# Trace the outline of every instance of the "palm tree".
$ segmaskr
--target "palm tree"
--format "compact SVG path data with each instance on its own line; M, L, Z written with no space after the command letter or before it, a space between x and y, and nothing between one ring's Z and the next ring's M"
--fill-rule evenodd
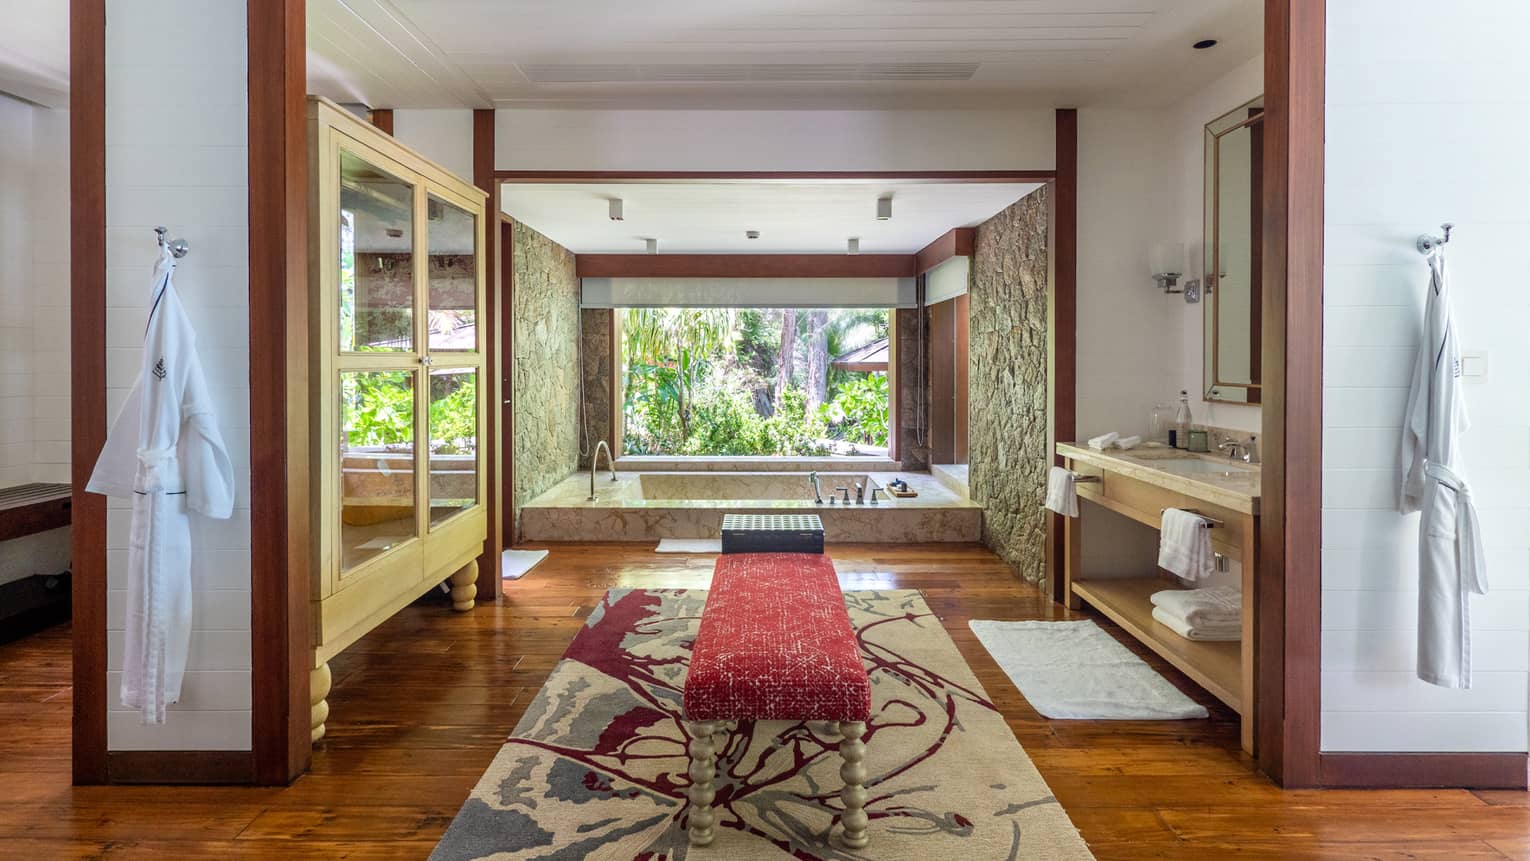
M725 348L731 347L736 331L734 310L725 308L630 308L625 310L623 328L624 354L629 365L636 363L665 368L671 371L683 439L689 438L692 400L710 359Z

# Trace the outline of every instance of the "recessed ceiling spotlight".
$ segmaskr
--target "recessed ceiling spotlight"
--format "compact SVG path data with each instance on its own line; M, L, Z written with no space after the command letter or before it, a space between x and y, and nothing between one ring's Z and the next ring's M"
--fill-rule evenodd
M1203 39L1194 43L1192 47L1197 50L1203 50L1208 49L1218 44L1217 39Z
M892 196L888 195L879 198L877 201L876 212L876 220L881 221L889 221L892 217Z
M612 221L624 221L624 203L622 199L618 198L613 198L609 200L609 219Z
M751 229L746 231L746 238L752 240L756 240L760 238L760 230Z
M645 241L647 254L653 255L658 253L658 240L655 238L647 238Z
M851 255L855 255L860 253L860 237L850 237L847 242L847 253Z

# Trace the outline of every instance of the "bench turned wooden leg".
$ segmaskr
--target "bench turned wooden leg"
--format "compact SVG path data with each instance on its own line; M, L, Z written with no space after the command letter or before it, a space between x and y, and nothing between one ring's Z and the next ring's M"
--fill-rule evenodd
M689 724L692 737L689 748L690 760L689 776L691 780L688 796L691 803L689 818L689 839L690 845L700 847L709 845L715 837L715 817L711 806L715 795L713 784L715 774L716 748L712 736L720 729L717 721L696 721Z
M841 791L841 799L845 808L842 821L844 827L843 841L846 846L852 848L863 848L869 841L867 830L869 820L864 808L868 794L864 786L867 775L864 763L865 745L861 740L866 731L865 722L839 722L839 731L843 739L840 745L840 751L843 762L840 771L844 785Z

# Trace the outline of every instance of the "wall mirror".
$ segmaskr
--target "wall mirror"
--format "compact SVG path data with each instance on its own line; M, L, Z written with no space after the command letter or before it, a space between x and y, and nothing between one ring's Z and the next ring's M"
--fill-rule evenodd
M1205 125L1204 290L1205 396L1207 400L1255 404L1260 403L1261 379L1262 178L1264 111L1262 95Z

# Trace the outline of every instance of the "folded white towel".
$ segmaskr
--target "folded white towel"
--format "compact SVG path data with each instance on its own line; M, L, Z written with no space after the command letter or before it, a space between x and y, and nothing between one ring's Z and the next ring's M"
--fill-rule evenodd
M1121 437L1116 442L1116 446L1123 450L1129 450L1134 448L1142 443L1142 437L1139 435L1131 435L1133 436Z
M1115 432L1111 432L1092 438L1088 440L1088 446L1096 450L1103 451L1115 445L1119 439L1119 434Z
M1170 589L1154 593L1150 599L1154 606L1192 626L1213 625L1224 623L1241 623L1242 599L1241 589L1235 586L1224 586L1198 589Z
M1222 642L1237 641L1241 639L1242 629L1241 623L1212 625L1193 626L1166 612L1160 607L1155 607L1152 614L1155 621L1159 622L1180 636L1190 640L1213 642Z
M1171 508L1165 510L1161 518L1160 533L1159 566L1187 580L1195 581L1210 576L1215 571L1215 560L1206 519L1197 513Z
M1074 473L1062 467L1052 466L1049 473L1046 501L1046 508L1063 516L1075 517L1079 515Z

